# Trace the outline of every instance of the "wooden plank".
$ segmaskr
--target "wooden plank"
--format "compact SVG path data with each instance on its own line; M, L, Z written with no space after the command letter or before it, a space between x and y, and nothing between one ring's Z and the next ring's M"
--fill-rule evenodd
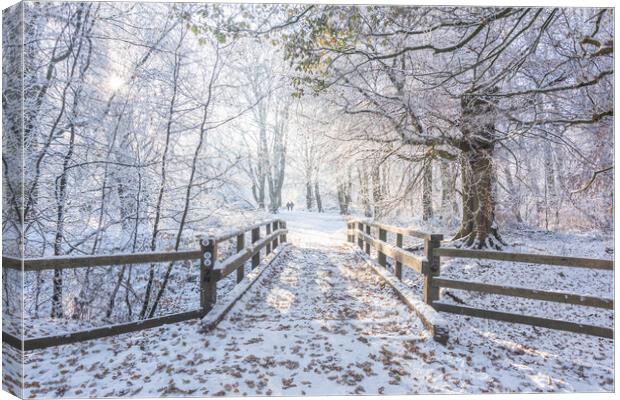
M265 233L266 237L269 237L271 234L271 224L267 224L265 227ZM271 252L271 242L267 242L266 246L266 255L269 255Z
M97 328L76 332L59 335L28 339L23 340L24 351L27 351L68 344L107 337L127 333L148 329L168 324L181 322L193 319L199 318L203 315L201 310L194 310L192 311L174 314L143 320ZM3 331L3 341L11 345L14 343L5 341L5 334Z
M272 250L274 250L278 247L279 243L278 240L278 236L275 236L271 246L272 248ZM279 228L279 220L278 222L277 220L272 223L272 231L276 232Z
M218 262L216 265L215 270L217 274L217 279L219 280L227 276L238 269L246 263L254 254L251 248L246 248L237 253L230 256L221 262Z
M395 273L396 277L400 280L402 280L402 262L395 259ZM401 233L397 233L396 236L396 247L401 248L403 247L403 236Z
M22 341L18 337L8 333L4 332L2 332L2 342L16 349L21 350L22 350Z
M119 265L179 261L199 259L203 253L199 250L186 250L188 251L166 252L157 252L129 253L110 255L98 255L67 257L58 256L37 258L30 258L24 259L24 272L57 269L82 268L86 267ZM22 270L22 259L13 257L2 256L2 265L11 269ZM231 238L233 233L243 232L263 226L266 223L262 222L251 226L242 230L235 231L225 235L212 237L217 241ZM270 220L272 223L279 220ZM286 232L283 232L284 240Z
M426 239L430 237L429 233L424 232L411 229L375 222L367 220L353 220L355 221L367 225L388 231L395 234L399 233L405 236L409 236L416 237L422 239Z
M282 220L280 220L280 228L284 230L284 233L280 235L280 242L282 243L286 243L287 241L287 235L286 233L288 232L286 222Z
M245 247L245 233L244 233L237 235L236 249L238 253L243 251ZM242 267L237 269L237 283L238 283L243 279L244 275L244 268Z
M366 226L365 224L365 234L369 237L371 237L371 226L367 224ZM365 250L366 254L370 255L371 254L370 247L370 243L368 242L366 242Z
M32 258L24 259L24 272L57 269L82 268L84 267L105 266L162 262L178 261L200 259L201 255L201 250L190 250L188 251L166 252L153 252L126 254L104 255L78 256L74 257L66 256L55 256L47 258ZM3 257L2 260L3 267L6 266L13 269L21 269L21 260L17 258L7 257Z
M363 241L360 235L358 235L363 233L363 224L360 222L358 222L357 225L358 230L357 234L358 232L357 238L358 236L358 245L360 249L363 249Z
M428 268L423 272L424 276L423 295L424 302L427 304L432 304L432 302L439 300L439 289L433 285L433 279L440 274L440 258L436 251L441 245L441 240L443 239L443 235L432 234L427 238L425 239L424 250L424 254L428 262Z
M404 250L373 238L369 235L362 232L358 233L360 239L368 244L373 246L378 251L382 252L388 256L421 274L425 270L427 263L425 258L419 257Z
M201 252L202 254L200 262L200 301L201 309L204 315L214 306L217 301L217 282L218 278L215 270L215 266L218 261L218 243L215 239L209 238L200 239Z
M362 255L369 266L376 273L388 284L392 287L399 297L420 319L425 327L431 334L434 340L442 344L446 344L449 337L448 323L443 318L435 309L419 300L413 290L400 281L386 269L381 267L366 255Z
M253 244L259 241L260 237L260 227L254 227L251 231L251 239ZM253 269L257 267L259 265L260 261L260 255L258 254L254 254L252 261L251 268Z
M253 255L259 255L260 250L261 250L274 240L273 239L277 237L287 233L289 231L286 229L280 229L273 232L269 235L257 241L252 243L250 250Z
M383 252L378 250L378 262L381 266L386 267L387 263L386 254ZM379 241L386 243L387 241L387 232L385 229L379 228L379 232L378 237L379 235Z
M276 221L284 221L276 217L276 219L268 219L239 229L227 232L217 235L210 235L219 242L231 239L241 234L241 233L245 233L257 228L264 226L269 223L272 223Z
M224 260L216 263L215 270L218 280L230 274L242 266L248 260L258 255L260 258L260 250L269 245L273 240L275 238L287 232L284 228L271 233L270 235L263 238L256 242L255 241L251 247L245 249L240 252L230 256Z
M510 286L496 285L470 281L463 281L441 278L433 278L433 285L440 287L481 292L502 295L540 300L579 305L595 307L607 309L613 309L614 303L613 299L609 299L585 296L569 293L553 291L547 291Z
M524 253L516 253L493 251L474 250L450 248L440 248L434 251L441 256L461 258L487 259L503 261L524 262L522 263L553 265L561 266L608 270L613 270L613 260L570 257Z
M596 336L613 339L613 329L565 321L542 318L541 317L527 316L516 314L475 308L438 302L435 302L431 305L438 311L446 312L480 318L489 319L535 326Z
M355 235L354 231L355 227L355 224L351 222L347 222L347 242L352 243L354 243L355 239Z
M227 297L227 301L216 305L202 320L201 323L204 332L208 332L217 326L217 325L233 307L236 303L251 287L258 280L265 270L269 268L272 263L276 260L278 256L288 249L288 245L284 244L278 248L273 257L261 266L249 272L248 274L242 282L234 287Z
M22 258L11 257L9 256L2 256L2 267L17 270L22 270Z

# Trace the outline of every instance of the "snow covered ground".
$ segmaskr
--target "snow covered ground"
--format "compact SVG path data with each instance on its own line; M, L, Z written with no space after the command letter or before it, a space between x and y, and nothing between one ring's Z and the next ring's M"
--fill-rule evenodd
M416 317L346 243L345 223L339 215L299 212L285 212L280 215L288 221L290 247L283 252L217 328L209 333L202 333L197 320L120 336L26 353L26 372L25 397L156 396L384 394L579 391L613 391L613 341L593 337L524 326L444 314L449 323L451 338L447 347L434 342ZM417 285L416 278L407 271L406 281ZM457 266L447 265L445 273L452 274ZM602 293L613 296L613 289Z

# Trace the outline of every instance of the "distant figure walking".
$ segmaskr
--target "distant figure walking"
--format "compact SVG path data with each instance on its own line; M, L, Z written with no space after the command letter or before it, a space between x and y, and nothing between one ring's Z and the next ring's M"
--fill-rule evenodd
M292 211L294 206L294 203L290 201L288 202L287 202L286 206L288 211Z

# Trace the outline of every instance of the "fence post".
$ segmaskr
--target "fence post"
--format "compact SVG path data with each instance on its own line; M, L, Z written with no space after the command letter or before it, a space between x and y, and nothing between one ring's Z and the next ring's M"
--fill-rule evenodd
M278 230L278 226L279 222L277 220L272 222L272 232L276 232ZM278 240L278 236L275 236L274 241L273 239L272 249L274 250L278 247L279 243Z
M378 262L381 266L386 267L387 263L386 255L382 252L378 252ZM387 241L387 231L383 229L379 228L379 240L385 242Z
M287 242L287 237L286 233L285 233L280 236L280 242L283 243ZM282 229L286 229L286 222L281 220L280 220L280 226Z
M348 225L348 242L353 243L355 242L355 223L353 222L349 222Z
M360 234L358 237L358 244L359 248L363 250L363 240ZM363 224L360 222L358 222L358 230L361 232L363 232Z
M366 231L365 233L369 236L371 236L371 226L368 224L366 224L365 231ZM366 242L365 249L366 253L369 255L371 254L370 247L370 243Z
M259 227L252 229L251 237L252 243L253 244L260 240L260 227ZM252 269L256 268L260 263L260 252L259 250L252 258Z
M237 253L242 252L245 247L245 232L237 236L237 240L236 247ZM244 276L245 262L244 264L240 266L237 270L237 283L241 282L241 279L242 281Z
M440 257L434 254L434 249L439 248L443 239L443 235L435 234L430 234L425 240L424 254L428 261L427 267L424 273L424 282L423 297L426 304L432 305L433 302L439 300L439 288L434 285L433 280L434 277L439 276L440 272Z
M271 223L267 223L265 227L266 227L266 237L269 237L271 233ZM266 255L269 255L271 252L271 243L269 240L266 245Z
M396 277L400 280L402 280L402 263L397 261L396 260L394 270ZM399 249L403 247L403 235L397 232L396 237L396 245Z
M201 258L200 291L201 294L200 299L201 310L204 316L212 309L217 300L217 280L213 272L216 260L217 260L217 243L215 239L206 237L200 240L201 250L202 254Z
M351 241L351 223L349 222L347 222L347 243L350 243Z

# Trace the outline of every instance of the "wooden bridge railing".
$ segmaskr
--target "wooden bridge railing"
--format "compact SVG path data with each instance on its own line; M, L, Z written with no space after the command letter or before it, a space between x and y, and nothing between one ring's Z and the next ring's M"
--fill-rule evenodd
M200 305L199 309L80 331L36 338L25 338L21 340L8 332L2 332L2 341L14 347L27 351L105 337L147 329L167 324L203 317L212 309L217 300L217 282L236 270L238 283L244 278L244 263L252 258L252 270L260 264L262 250L265 249L264 256L268 255L282 243L286 242L286 222L280 219L272 219L226 234L209 237L205 236L199 237L201 249L171 252L160 252L70 257L64 256L22 259L2 256L2 267L27 272L60 269L82 268L98 266L119 266L123 265L194 260L200 260ZM236 238L236 253L222 260L218 258L218 244ZM245 240L246 233L251 233L251 244L247 247ZM261 228L265 228L265 236L261 238Z
M402 281L402 264L424 275L423 301L438 311L536 326L609 338L613 338L613 329L566 321L476 308L440 302L440 288L448 288L493 294L607 309L613 309L614 300L610 299L563 292L542 290L469 281L440 278L440 257L484 259L524 263L532 265L552 265L577 268L583 268L613 271L613 260L608 260L522 253L474 250L441 247L442 236L365 220L348 220L347 238L349 242L355 243L369 255L371 247L375 248L378 255L377 260L380 265L387 267L386 255L394 260L394 273L398 279ZM424 256L418 256L403 249L403 236L410 236L424 240ZM387 231L396 235L396 246L387 243ZM371 233L371 228L376 228L378 232L375 238Z

